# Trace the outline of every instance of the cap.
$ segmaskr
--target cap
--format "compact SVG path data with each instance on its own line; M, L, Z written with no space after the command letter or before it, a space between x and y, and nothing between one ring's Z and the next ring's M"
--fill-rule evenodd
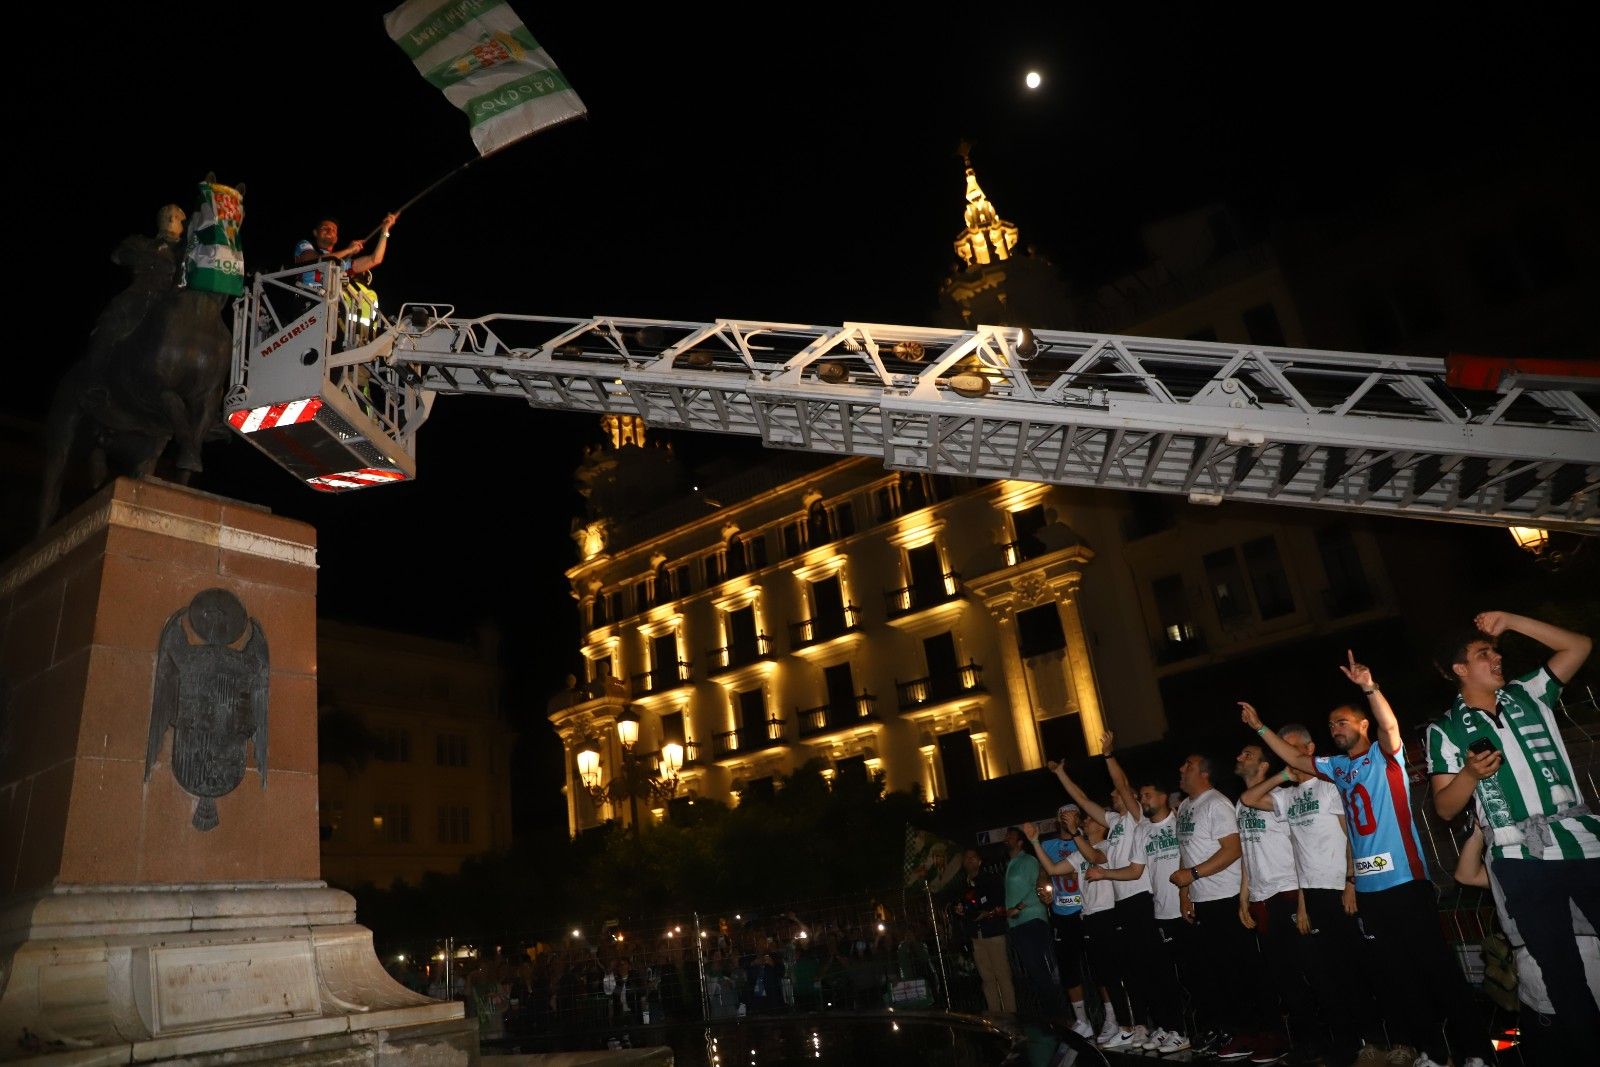
M1080 807L1074 803L1068 803L1061 805L1058 809L1057 814L1060 815L1070 812L1081 813Z

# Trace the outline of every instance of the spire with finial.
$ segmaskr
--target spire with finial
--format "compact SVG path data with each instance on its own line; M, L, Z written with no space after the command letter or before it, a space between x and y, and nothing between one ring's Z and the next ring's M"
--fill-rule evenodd
M978 183L970 158L971 145L964 141L958 149L965 167L966 188L965 195L967 205L964 212L965 228L953 243L956 252L966 267L979 267L1008 259L1019 238L1018 228L1013 224L1000 218Z

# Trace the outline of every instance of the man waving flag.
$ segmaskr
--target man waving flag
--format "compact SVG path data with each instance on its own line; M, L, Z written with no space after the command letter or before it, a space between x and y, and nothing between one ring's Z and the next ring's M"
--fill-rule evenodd
M427 79L468 115L472 137L481 157L546 128L586 114L586 108L551 59L504 0L409 0L385 15L386 30Z

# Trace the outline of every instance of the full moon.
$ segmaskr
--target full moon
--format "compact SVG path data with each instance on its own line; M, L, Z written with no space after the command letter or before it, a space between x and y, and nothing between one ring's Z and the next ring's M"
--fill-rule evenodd
M1036 71L1029 71L1026 76L1025 81L1027 88L1032 89L1037 89L1040 85L1042 81L1041 75Z

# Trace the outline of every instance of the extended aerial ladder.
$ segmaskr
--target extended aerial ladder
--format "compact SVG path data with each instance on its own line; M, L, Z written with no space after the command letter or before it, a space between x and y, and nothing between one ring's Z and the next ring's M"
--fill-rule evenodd
M500 314L464 319L449 305L407 304L392 318L351 298L336 267L327 266L327 297L296 287L302 268L258 276L236 307L233 384L225 406L229 423L276 462L317 489L337 491L414 478L417 433L441 393L514 397L540 408L640 416L651 427L756 435L770 448L878 457L891 469L1179 494L1200 503L1242 500L1600 533L1600 420L1593 403L1600 378L1548 373L1498 376L1491 391L1459 392L1449 384L1445 360L987 326L957 330L861 323L825 326L727 319L709 323Z

